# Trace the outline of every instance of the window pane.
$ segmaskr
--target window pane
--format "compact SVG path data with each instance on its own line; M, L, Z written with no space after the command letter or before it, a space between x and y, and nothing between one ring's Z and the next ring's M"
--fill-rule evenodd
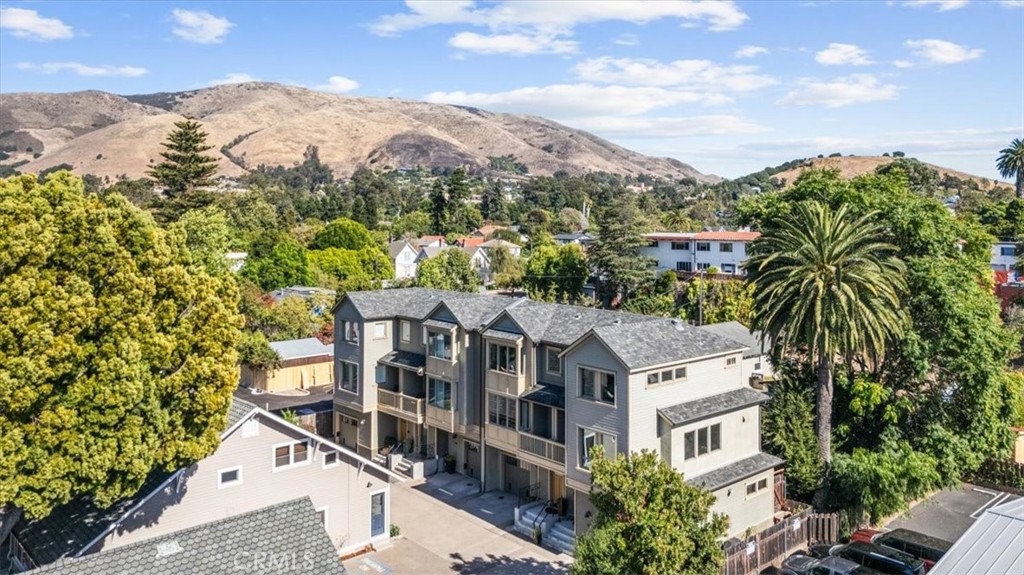
M293 461L297 463L306 461L308 457L308 446L305 442L301 442L293 445L293 455L294 453Z
M698 445L698 455L703 455L708 453L708 428L702 428L698 430L697 447Z
M580 395L589 398L595 398L594 388L595 382L594 383L595 372L587 369L581 369L580 374L581 386Z
M685 459L690 459L696 457L695 448L695 432L692 431L685 433L684 442Z
M552 349L548 349L547 354L547 371L554 373L561 373L561 359L559 356L559 350Z
M374 326L374 337L379 339L380 338L384 338L386 335L386 324L382 323L376 323Z
M682 368L676 368L675 373L675 379L685 379L686 377L686 368L684 367Z
M371 537L385 534L385 510L384 493L379 493L371 496Z
M710 443L710 450L713 451L719 450L721 447L721 424L715 424L711 426Z
M497 396L493 395L489 395L488 404L489 402L489 422L493 424L497 424Z
M512 429L516 429L516 400L509 398L505 398L507 402L507 406L509 417L508 427Z
M275 467L285 466L291 464L290 455L290 450L288 446L283 446L275 448Z
M497 350L498 349L496 344L491 343L488 346L489 370L497 370L498 363Z
M229 483L234 482L238 480L238 474L240 472L236 469L232 469L234 470L225 471L221 473L220 479L221 483Z
M672 381L673 379L673 371L671 370L666 370L661 373L661 381L663 382Z
M647 377L647 381L648 385L654 385L659 383L659 377L657 373L650 373Z
M767 488L767 480L768 479L764 478L758 482L758 490L762 490Z
M602 374L601 400L608 403L614 403L615 399L615 382L614 375L610 374Z
M756 488L755 484L751 483L746 486L746 491L747 495L750 495L756 492Z

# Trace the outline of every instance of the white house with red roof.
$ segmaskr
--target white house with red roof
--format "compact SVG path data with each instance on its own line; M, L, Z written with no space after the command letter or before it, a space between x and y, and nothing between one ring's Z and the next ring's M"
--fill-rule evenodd
M669 270L687 272L693 272L715 268L720 273L740 276L744 275L742 264L747 257L749 244L759 237L760 233L747 230L731 231L719 230L696 232L658 232L646 234L649 245L641 250L641 254L656 261L654 266L658 271Z

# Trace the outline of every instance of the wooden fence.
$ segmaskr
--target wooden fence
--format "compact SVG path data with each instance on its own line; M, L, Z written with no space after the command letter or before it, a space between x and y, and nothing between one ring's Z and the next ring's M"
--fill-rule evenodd
M967 480L974 484L1020 495L1024 495L1024 463L1019 463L1009 460L987 460L980 466L978 470L969 476Z
M745 540L731 540L725 544L726 559L722 571L722 575L745 575L758 572L769 565L776 565L793 551L811 545L821 543L834 543L838 538L839 522L837 514L827 514L813 513L809 507L804 507L803 510L785 519Z

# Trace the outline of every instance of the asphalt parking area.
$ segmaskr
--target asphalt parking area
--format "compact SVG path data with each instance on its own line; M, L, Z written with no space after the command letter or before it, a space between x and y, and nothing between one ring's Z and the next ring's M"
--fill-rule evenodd
M942 490L884 526L888 529L905 528L952 542L957 540L985 510L1003 503L1015 500L1018 496L965 483L960 489Z

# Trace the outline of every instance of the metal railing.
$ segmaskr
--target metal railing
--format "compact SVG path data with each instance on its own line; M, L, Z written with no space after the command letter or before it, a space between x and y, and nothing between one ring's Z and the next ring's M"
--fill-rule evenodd
M557 442L527 433L521 431L519 435L519 448L524 451L536 455L553 462L561 464L565 464L565 447Z
M539 482L520 488L517 492L517 507L522 505L525 502L530 502L538 499L537 493L538 494L541 486L541 482Z

